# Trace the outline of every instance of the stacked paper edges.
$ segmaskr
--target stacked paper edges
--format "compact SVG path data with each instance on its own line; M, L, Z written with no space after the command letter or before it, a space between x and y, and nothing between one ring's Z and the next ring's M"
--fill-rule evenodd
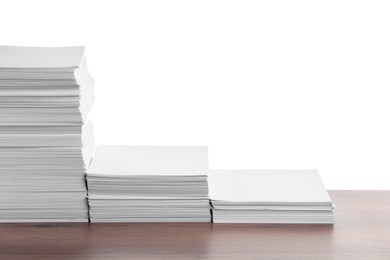
M210 198L212 206L213 223L276 223L329 224L333 224L333 204L329 196L322 183L317 170L211 170L209 174Z
M175 147L153 146L98 146L93 159L87 173L88 192L90 208L90 216L91 222L211 222L208 194L207 174L208 164L207 147Z
M87 70L83 47L46 48L36 47L16 47L0 46L0 179L0 222L41 222L88 221L88 212L86 199L85 168L89 163L93 149L93 140L92 125L86 122L87 115L94 100L93 81Z

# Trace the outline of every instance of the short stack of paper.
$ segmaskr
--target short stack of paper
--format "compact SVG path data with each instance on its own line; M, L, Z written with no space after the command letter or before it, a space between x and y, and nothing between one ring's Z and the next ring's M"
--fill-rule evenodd
M323 185L317 170L210 170L209 175L210 198L212 206L213 223L310 223L329 224L333 223L333 204L328 194Z
M87 171L87 180L91 222L210 222L210 210L208 196L208 186L207 182L208 160L207 147L137 146L98 146L93 159Z
M0 204L0 222L33 222L88 221L88 210L86 198L85 168L89 163L93 150L93 143L92 124L84 124L94 98L93 89L93 80L88 72L83 47L65 47L57 48L0 46Z

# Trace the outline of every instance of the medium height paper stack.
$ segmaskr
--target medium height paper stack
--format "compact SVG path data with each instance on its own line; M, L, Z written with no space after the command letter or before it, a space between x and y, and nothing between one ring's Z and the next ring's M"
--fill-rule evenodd
M210 210L209 206L207 177L208 163L207 147L149 146L105 146L97 146L94 157L87 171L88 194L89 198L91 222L210 222Z
M309 224L313 223L324 224L333 224L333 204L328 194L323 185L317 170L211 170L209 173L210 199L212 204L213 222L216 223L292 223Z
M88 72L84 52L84 47L63 47L57 48L35 47L22 47L0 46L0 193L0 222L31 222L88 221L88 210L86 198L85 168L89 163L93 149L92 125L86 122L87 114L94 100L93 87L93 80Z

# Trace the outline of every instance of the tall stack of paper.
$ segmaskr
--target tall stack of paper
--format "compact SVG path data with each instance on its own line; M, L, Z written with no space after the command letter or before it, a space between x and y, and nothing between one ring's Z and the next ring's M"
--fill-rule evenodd
M323 185L317 170L210 170L209 175L210 198L212 205L213 222L218 223L314 223L329 224L333 223L333 204L328 194Z
M68 221L88 221L88 209L86 199L85 168L89 163L93 149L92 124L85 124L87 115L94 99L93 88L93 80L88 72L83 47L46 48L38 47L20 47L0 46L0 193L0 222L28 222L43 221L47 222Z
M208 196L208 186L207 182L208 160L207 147L132 146L98 146L93 159L87 171L88 194L89 198L91 222L210 222L210 212Z

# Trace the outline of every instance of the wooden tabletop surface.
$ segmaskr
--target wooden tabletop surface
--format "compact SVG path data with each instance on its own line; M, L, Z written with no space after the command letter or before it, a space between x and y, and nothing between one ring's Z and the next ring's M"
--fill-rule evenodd
M194 223L182 224L175 223L165 224L49 224L42 223L30 224L0 224L0 259L84 259L103 260L120 259L262 259L268 260L279 259L312 259L316 260L337 259L347 260L351 259L390 260L390 191L330 191L330 195L336 205L334 225L271 225L249 224L198 224Z

